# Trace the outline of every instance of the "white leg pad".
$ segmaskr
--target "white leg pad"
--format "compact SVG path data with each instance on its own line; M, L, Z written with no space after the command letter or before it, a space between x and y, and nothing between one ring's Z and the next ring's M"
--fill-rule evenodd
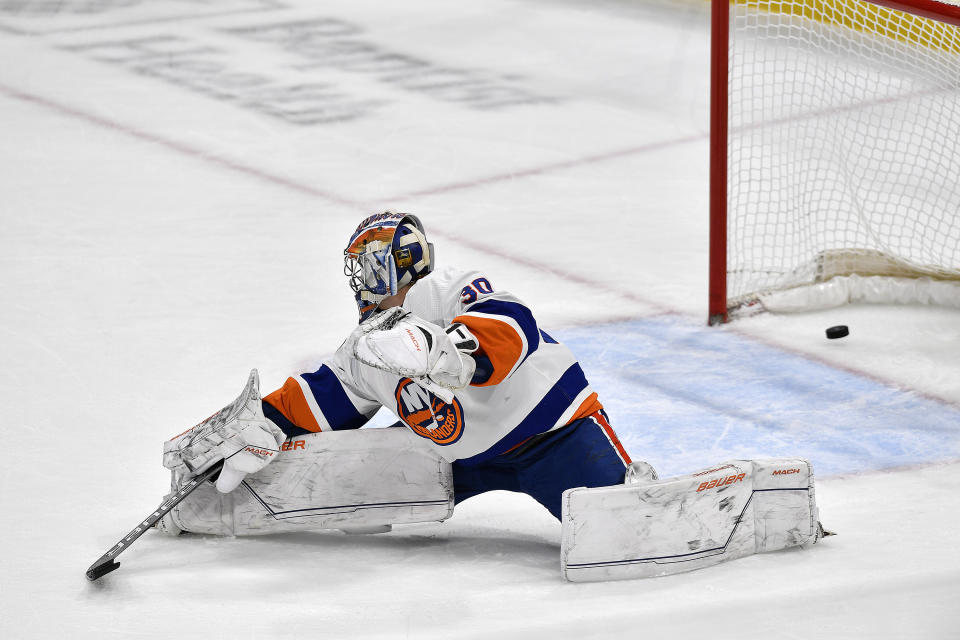
M454 503L451 465L418 444L406 428L385 428L318 433L292 438L284 443L279 456L262 470L249 476L230 494L221 494L209 483L198 488L169 514L166 529L218 535L254 535L317 529L342 529L357 533L387 531L392 524L441 521L451 516Z
M568 489L563 495L561 555L563 576L570 581L581 582L662 576L705 567L752 554L815 542L818 538L819 521L815 498L812 465L801 459L732 460L694 474L661 480L639 480L612 487Z

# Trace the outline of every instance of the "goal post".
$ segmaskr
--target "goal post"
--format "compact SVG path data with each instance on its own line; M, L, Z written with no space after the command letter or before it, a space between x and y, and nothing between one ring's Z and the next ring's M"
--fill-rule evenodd
M711 80L709 321L712 325L754 310L797 310L852 300L960 304L960 6L926 0L712 0Z

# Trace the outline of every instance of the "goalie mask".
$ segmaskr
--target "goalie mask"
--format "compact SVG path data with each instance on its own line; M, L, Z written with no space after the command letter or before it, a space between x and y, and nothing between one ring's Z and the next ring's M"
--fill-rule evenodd
M416 216L390 211L382 213L373 215L362 221L353 234L344 253L344 272L355 295L361 322L369 317L384 298L395 294L402 288L414 282L431 271L434 263L434 246L427 241L422 223Z

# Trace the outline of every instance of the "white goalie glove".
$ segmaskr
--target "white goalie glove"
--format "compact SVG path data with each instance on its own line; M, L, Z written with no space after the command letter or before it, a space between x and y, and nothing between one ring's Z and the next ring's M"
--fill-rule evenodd
M466 387L474 375L476 364L471 355L480 345L464 324L456 323L444 328L424 320L398 307L394 307L361 324L354 333L353 355L360 361L370 366L409 378L447 403L452 401L455 390Z
M268 464L279 452L279 448L286 438L285 434L275 425L264 417L260 398L258 372L254 368L243 391L235 401L191 429L164 443L163 465L174 472L179 483L204 471L220 460L225 461L216 483L217 489L223 493L228 493L238 486L246 474L257 472Z

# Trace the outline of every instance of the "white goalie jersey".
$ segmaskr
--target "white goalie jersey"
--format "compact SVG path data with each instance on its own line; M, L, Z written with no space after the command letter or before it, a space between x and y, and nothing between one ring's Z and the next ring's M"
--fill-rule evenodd
M497 290L482 273L448 268L434 272L414 284L406 296L403 309L442 328L456 321L466 326L480 344L473 356L478 366L470 385L455 392L452 402L446 403L411 380L365 364L355 358L348 341L316 371L289 378L282 388L265 397L265 414L289 435L311 432L359 428L384 405L443 459L468 464L482 462L516 447L531 437L565 425L602 409L572 353L540 329L529 308L513 295Z

